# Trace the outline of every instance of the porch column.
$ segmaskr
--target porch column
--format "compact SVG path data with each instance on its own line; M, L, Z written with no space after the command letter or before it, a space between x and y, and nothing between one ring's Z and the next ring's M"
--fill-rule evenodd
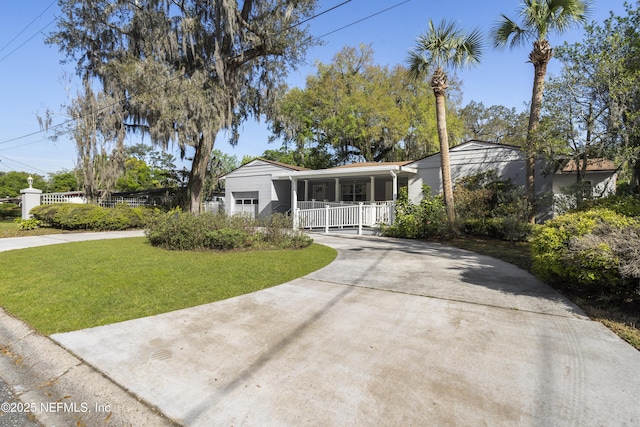
M335 178L335 202L339 202L341 199L340 191L339 178Z
M370 202L375 202L375 176L371 176L370 179Z
M293 228L296 229L298 228L298 222L297 193L297 178L289 177L291 184L291 208L293 220Z
M396 202L398 190L398 179L397 175L394 171L390 171L393 181L392 186L392 200Z
M305 188L304 193L305 191L304 197L304 201L308 201L309 187L309 180L307 179L305 181L304 179L305 186Z

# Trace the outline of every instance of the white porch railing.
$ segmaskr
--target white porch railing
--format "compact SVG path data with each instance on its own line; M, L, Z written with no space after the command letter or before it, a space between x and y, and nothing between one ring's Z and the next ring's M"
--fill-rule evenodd
M395 205L395 202L391 201L367 202L356 202L346 201L334 202L324 201L312 200L310 201L298 201L297 204L298 209L312 209L323 208L327 206L331 207L352 206L356 206L360 203L363 203L363 205Z
M357 227L360 235L362 232L362 227L372 227L383 223L388 224L392 224L395 207L394 202L386 202L365 204L363 203L332 206L330 202L314 202L317 203L326 203L324 207L308 209L298 209L295 214L297 227L307 229L324 228L327 233L330 228L343 227Z

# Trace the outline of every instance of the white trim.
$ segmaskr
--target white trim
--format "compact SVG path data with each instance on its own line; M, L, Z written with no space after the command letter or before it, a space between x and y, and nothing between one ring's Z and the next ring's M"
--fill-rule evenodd
M411 174L417 174L418 170L414 167L395 165L388 165L383 164L376 166L349 167L345 168L334 168L306 171L291 171L281 174L275 173L271 176L273 180L287 180L293 177L298 179L331 178L370 176L374 174L386 175L393 171L397 173L405 172Z

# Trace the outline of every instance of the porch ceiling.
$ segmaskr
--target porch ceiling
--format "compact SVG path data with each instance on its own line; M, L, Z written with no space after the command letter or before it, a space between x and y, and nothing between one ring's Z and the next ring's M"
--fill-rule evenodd
M370 166L353 168L334 168L317 170L303 171L290 171L272 175L272 180L288 180L292 178L299 179L344 178L370 176L390 176L391 171L400 176L412 175L417 173L417 168L413 167L397 165L387 165Z

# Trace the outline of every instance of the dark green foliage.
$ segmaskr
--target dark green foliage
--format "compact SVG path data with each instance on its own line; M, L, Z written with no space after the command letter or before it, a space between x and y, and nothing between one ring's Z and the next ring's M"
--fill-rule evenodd
M173 250L230 250L253 249L294 249L306 247L312 243L312 239L302 233L291 229L291 220L283 215L276 215L260 221L244 216L227 216L223 214L209 214L193 215L176 210L156 217L147 227L145 231L151 245Z
M637 196L626 195L622 196L615 195L613 196L585 201L578 210L584 211L596 208L603 208L611 210L621 215L632 217L640 217L640 198Z
M126 205L119 205L113 208L105 208L97 205L83 204L62 203L62 204L41 205L32 209L31 213L34 218L42 222L45 226L69 230L93 230L97 231L112 230L119 230L143 228L156 211L148 208L140 207L132 208Z
M587 296L605 297L620 299L639 299L640 280L640 223L632 218L621 215L606 209L594 209L589 211L566 214L552 220L534 229L532 244L532 271L541 279L551 283L575 287L574 291L582 292Z
M0 219L16 218L21 216L21 209L18 205L11 203L0 203Z
M447 219L445 207L442 198L431 196L429 186L423 186L423 200L418 204L413 204L408 198L408 192L406 187L401 188L396 201L395 218L393 225L383 227L383 233L388 236L402 238L411 238L444 237L448 232Z
M454 194L458 231L467 235L498 238L511 241L523 241L530 233L531 227L527 219L530 217L531 209L525 195L523 188L514 186L510 180L499 180L494 170L457 180L455 187Z
M20 196L20 190L28 187L28 182L27 180L30 175L33 179L33 187L39 189L43 190L47 188L47 182L43 177L37 174L31 174L27 172L9 171L11 172L0 172L0 197L15 197Z

